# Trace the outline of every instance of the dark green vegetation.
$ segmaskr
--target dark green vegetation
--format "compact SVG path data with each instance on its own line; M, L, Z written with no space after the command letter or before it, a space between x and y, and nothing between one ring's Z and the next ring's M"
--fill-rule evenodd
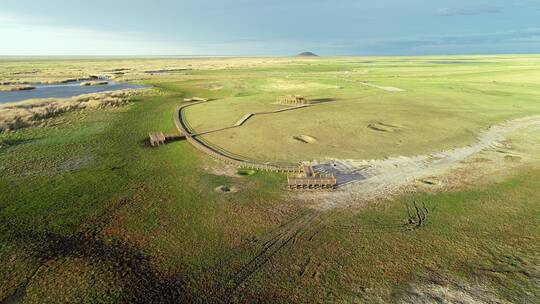
M23 303L51 303L74 302L94 303L191 301L196 302L266 302L270 303L359 302L396 302L413 286L435 281L443 285L470 286L469 294L487 289L492 297L523 303L539 302L540 256L540 165L534 165L499 182L440 194L417 194L346 210L316 211L283 191L284 176L243 170L224 176L222 166L194 149L185 142L176 142L154 149L146 147L144 141L149 131L173 132L172 111L184 97L199 95L203 91L186 91L185 84L171 78L164 80L148 80L164 91L164 95L138 98L129 106L117 109L75 112L59 117L55 126L20 130L0 135L0 299L19 299ZM235 193L217 193L212 190L221 185L234 186L240 190ZM415 203L423 209L425 220L420 226L413 211ZM212 82L212 71L201 71L197 81ZM204 97L219 98L228 93L224 90L208 92Z

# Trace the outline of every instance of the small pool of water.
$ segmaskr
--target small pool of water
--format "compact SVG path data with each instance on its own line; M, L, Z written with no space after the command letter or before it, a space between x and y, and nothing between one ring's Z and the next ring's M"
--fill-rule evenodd
M120 83L110 82L106 85L82 86L80 81L63 84L41 85L32 85L36 89L30 90L4 92L0 92L0 103L4 103L21 101L29 99L48 98L68 98L85 94L105 92L129 89L148 88L148 86L126 83Z

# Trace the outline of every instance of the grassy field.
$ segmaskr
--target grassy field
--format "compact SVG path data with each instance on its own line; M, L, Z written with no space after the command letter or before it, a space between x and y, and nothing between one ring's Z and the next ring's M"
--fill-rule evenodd
M518 117L540 113L537 100L536 82L540 77L540 73L535 67L539 58L524 57L519 60L508 58L478 58L474 60L401 59L376 61L365 63L348 60L324 60L305 66L261 69L245 77L244 71L227 71L227 81L216 81L226 92L210 103L190 108L185 117L196 131L209 131L232 125L246 113L272 110L285 107L274 104L277 96L289 94L304 95L311 99L328 101L310 108L253 118L242 127L204 135L205 140L233 153L261 160L295 162L329 157L364 159L432 152L470 143L478 132L491 124ZM307 144L296 141L294 136L307 135L317 139L317 143ZM365 86L362 82L384 87L398 87L404 92L389 92L380 88ZM187 84L186 89L204 88L201 83ZM391 126L373 129L378 124ZM208 95L203 89L196 94Z
M419 192L370 203L351 202L352 207L321 211L283 189L285 175L258 172L252 175L240 175L180 141L153 150L144 145L148 131L174 132L172 113L184 97L198 96L216 99L204 105L192 107L186 115L195 130L206 130L232 124L246 112L280 108L271 104L277 94L295 93L314 98L336 99L307 109L254 118L243 127L205 137L224 148L256 158L294 161L308 157L368 158L402 154L411 155L466 144L482 129L495 122L539 113L537 82L540 74L534 67L540 57L504 57L438 58L236 59L165 60L0 62L1 73L40 69L47 78L64 78L72 68L82 75L118 68L134 69L122 77L153 85L160 90L152 95L135 97L130 105L113 109L72 111L53 118L47 127L22 129L0 135L0 298L19 303L146 303L150 302L315 303L378 303L429 300L437 296L453 298L531 303L540 302L540 162L534 160L476 184L460 185L446 191L425 193ZM510 140L532 159L540 160L540 132L516 133ZM425 226L407 226L408 212L416 202L427 209ZM394 132L380 132L366 126L378 122L403 126ZM354 80L400 88L407 91L392 93L358 84ZM147 75L144 70L189 66L189 71ZM318 138L317 144L292 143L291 136L303 134ZM223 194L213 190L220 185L238 188L239 192ZM22 81L25 76L18 74L1 75ZM27 77L40 80L39 71Z

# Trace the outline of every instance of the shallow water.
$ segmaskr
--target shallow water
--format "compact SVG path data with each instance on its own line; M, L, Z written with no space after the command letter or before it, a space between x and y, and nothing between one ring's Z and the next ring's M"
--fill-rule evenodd
M29 90L6 92L0 92L0 103L15 102L29 99L46 98L68 98L85 94L105 92L127 89L147 88L145 86L127 83L118 83L110 82L106 85L86 86L81 86L79 82L72 82L64 84L42 85L33 85L36 89Z

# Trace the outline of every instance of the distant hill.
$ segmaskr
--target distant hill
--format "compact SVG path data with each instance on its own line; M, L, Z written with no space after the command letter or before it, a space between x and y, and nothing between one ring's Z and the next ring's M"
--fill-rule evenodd
M299 57L319 57L318 55L312 52L303 52L297 55Z

